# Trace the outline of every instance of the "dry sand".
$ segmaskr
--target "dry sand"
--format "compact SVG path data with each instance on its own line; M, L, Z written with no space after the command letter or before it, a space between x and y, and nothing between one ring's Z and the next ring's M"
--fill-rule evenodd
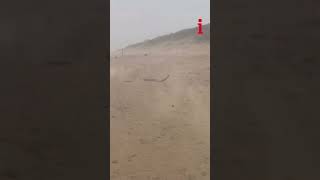
M149 52L146 56L142 53L132 53L128 55L126 51L123 57L112 58L110 67L111 113L111 159L110 166L111 180L210 180L210 59L209 46L203 46L200 51L189 51L185 53L180 50L171 53Z

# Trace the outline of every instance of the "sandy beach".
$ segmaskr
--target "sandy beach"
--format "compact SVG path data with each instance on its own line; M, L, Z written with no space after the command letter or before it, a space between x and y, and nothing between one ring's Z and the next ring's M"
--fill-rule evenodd
M110 175L112 180L195 180L210 180L210 59L209 46L204 46L192 51L184 50L173 51L169 53L158 51L154 53L141 53L134 52L111 58L110 71L110 99L111 150Z

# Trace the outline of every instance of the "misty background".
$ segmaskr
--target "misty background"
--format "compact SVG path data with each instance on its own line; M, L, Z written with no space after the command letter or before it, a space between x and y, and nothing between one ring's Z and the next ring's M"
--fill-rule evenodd
M206 24L210 22L210 0L133 0L111 0L110 5L111 9L110 16L110 45L111 51L126 47L127 45L136 43L162 35L175 32L187 28L197 27L197 21L200 16L203 20L203 24Z

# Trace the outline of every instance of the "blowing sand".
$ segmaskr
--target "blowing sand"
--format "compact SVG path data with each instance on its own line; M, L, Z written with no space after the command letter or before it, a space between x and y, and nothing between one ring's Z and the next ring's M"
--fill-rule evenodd
M111 180L210 180L210 61L209 48L203 53L176 53L152 53L148 54L138 53L133 53L112 59L110 68L111 112L111 159L110 166Z

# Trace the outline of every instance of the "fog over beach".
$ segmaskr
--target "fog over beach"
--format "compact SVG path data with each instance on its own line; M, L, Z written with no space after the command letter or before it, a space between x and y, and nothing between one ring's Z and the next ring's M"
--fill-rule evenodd
M174 180L178 179L209 180L210 176L210 50L210 23L203 27L205 33L202 37L196 34L197 28L184 29L180 31L130 45L122 50L115 51L111 54L110 79L111 100L110 104L111 120L111 179L115 180L128 178L145 179L161 179Z
M210 180L210 175L210 31L210 0L173 0L154 1L144 0L131 1L127 0L111 0L111 29L110 95L110 145L111 149L110 172L111 180L135 179L140 180ZM197 35L197 23L200 16L203 20L203 28L204 34L201 36Z

